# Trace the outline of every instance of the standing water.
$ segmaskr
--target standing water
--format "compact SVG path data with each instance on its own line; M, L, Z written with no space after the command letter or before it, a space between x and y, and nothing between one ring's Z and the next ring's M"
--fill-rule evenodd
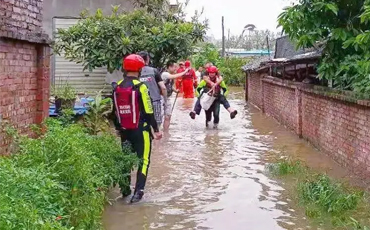
M305 218L304 214L293 201L293 195L286 191L283 184L270 176L264 171L265 165L272 153L281 150L304 161L309 165L321 171L325 171L338 177L344 177L349 174L324 155L319 153L309 145L281 126L244 102L243 93L240 89L232 89L232 93L229 97L231 105L237 109L239 113L235 119L231 120L226 110L221 108L221 120L218 130L205 127L205 118L204 113L193 121L188 115L194 104L193 100L178 99L174 112L170 130L161 141L154 141L154 144L145 195L143 201L134 205L128 204L126 200L120 199L118 190L113 191L111 196L114 200L113 204L106 207L104 215L104 226L106 230L179 229L236 229L261 230L284 229L309 229L309 222Z

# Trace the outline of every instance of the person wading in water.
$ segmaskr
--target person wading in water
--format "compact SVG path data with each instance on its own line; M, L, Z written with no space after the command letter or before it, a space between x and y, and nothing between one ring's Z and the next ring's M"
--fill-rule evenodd
M142 69L140 74L139 79L142 82L148 87L153 106L155 118L159 127L161 126L163 120L162 113L161 94L162 96L164 101L167 101L167 90L162 79L158 70L149 66L150 59L149 54L148 52L144 51L140 52L139 51L139 55L144 59L146 65Z
M219 91L219 88L225 89L227 90L222 93L218 94L217 99L225 108L230 114L230 119L234 119L237 114L237 110L233 109L226 98L228 91L225 83L220 75L218 70L216 66L212 66L207 69L207 75L204 76L203 79L199 85L197 89L198 94L199 96L197 100L193 111L191 111L189 115L193 119L195 119L196 115L200 114L202 108L200 103L200 99L201 95L200 94L199 87L203 87L201 89L207 86L208 90L207 91L213 90L212 91L214 92Z
M128 147L134 152L135 152L140 160L139 166L137 172L137 179L135 187L134 194L131 199L131 203L139 202L143 196L150 162L150 158L152 146L152 138L158 140L162 138L162 135L157 124L153 111L153 107L148 89L145 84L141 83L138 78L139 78L140 72L145 65L144 59L140 56L135 54L130 54L123 61L123 67L125 74L123 79L115 84L113 82L113 92L114 106L113 112L115 115L115 126L121 138L123 150ZM131 179L130 172L125 172L128 174L127 183L125 186L121 185L121 192L124 197L129 196L131 193L130 185ZM151 127L155 131L151 133Z
M183 98L194 98L194 86L197 86L197 78L194 70L192 69L190 69L182 78L183 89L184 93ZM190 61L186 61L185 64L185 68L191 68L191 64Z
M169 98L172 94L174 91L178 93L179 92L175 87L174 83L174 79L176 79L180 78L186 74L189 70L190 69L186 69L182 72L176 74L177 67L175 62L171 61L169 61L166 66L167 70L163 72L161 76L163 81L164 81L167 89L167 101L164 101L164 112L165 116L164 123L164 130L168 130L169 129L172 113L172 109L173 107Z

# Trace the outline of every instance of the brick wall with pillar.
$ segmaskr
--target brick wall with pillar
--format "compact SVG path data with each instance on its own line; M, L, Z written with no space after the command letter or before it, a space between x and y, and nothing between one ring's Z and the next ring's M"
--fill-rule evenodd
M326 153L342 165L357 173L370 177L370 100L358 100L354 95L349 92L344 92L324 87L284 80L268 76L264 73L253 72L248 78L248 96L249 102L255 105L268 115L271 116L301 137L307 140L324 153Z
M8 123L17 128L20 133L25 134L29 133L28 125L35 124L40 124L48 115L48 105L50 86L49 66L50 58L50 49L49 45L50 41L47 35L43 33L41 28L42 22L42 0L2 0L0 7L0 124ZM0 154L9 154L9 140L1 128L0 133Z

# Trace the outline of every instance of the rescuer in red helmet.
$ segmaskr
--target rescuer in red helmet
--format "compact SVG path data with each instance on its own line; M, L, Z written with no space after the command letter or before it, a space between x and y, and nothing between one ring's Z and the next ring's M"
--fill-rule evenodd
M137 173L137 179L135 187L134 194L131 199L131 203L137 202L141 200L144 194L144 189L146 182L150 160L152 138L159 140L163 137L159 130L153 111L153 107L149 94L148 89L145 84L141 83L138 79L140 71L145 65L143 58L136 54L132 54L123 59L123 67L125 74L123 80L120 81L113 85L113 91L115 122L116 128L120 134L123 148L130 147L134 153L135 152L140 160L140 164ZM128 184L121 186L121 192L124 197L131 195L130 183L131 181L130 172L128 172ZM155 130L152 134L151 129Z
M206 80L202 80L198 86L196 90L196 93L198 97L198 99L195 106L193 111L191 111L189 115L193 119L195 119L196 115L199 115L201 111L202 106L201 108L200 100L201 94L204 93L208 92L212 90L212 94L216 96L216 100L226 108L230 114L230 119L234 119L237 114L237 111L231 107L229 103L226 98L227 95L229 91L224 81L222 79L219 84L215 84L220 81L219 80L220 76L217 67L213 66L210 67L208 67L207 71L209 80L214 84L209 84ZM215 125L217 128L218 122L218 121L216 121Z
M194 85L198 84L197 83L197 78L194 70L192 69L190 69L182 78L182 85L184 94L183 97L186 98L194 98ZM191 63L190 61L186 61L185 64L185 68L187 69L191 68Z

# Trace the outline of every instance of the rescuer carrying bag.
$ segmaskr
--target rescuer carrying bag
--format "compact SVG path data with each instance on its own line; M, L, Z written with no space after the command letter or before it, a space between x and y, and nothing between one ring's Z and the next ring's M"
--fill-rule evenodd
M140 95L139 88L144 83L140 83L133 86L124 87L123 84L116 86L113 94L116 111L117 118L121 128L126 130L137 129L139 125L140 115L140 103L139 105Z

